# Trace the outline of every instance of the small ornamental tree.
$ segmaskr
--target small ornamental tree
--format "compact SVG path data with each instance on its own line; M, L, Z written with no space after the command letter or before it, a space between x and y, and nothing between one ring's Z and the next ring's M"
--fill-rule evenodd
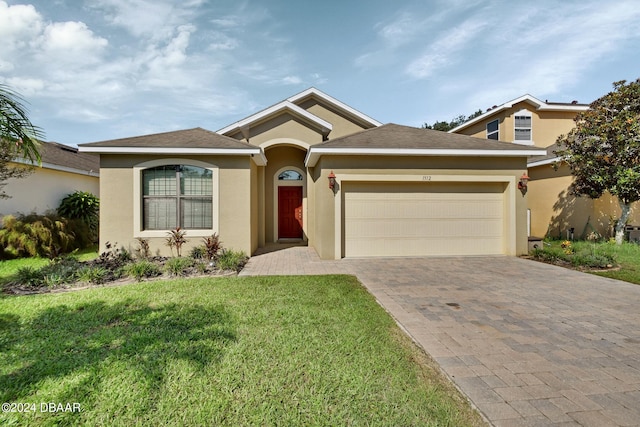
M615 239L617 244L621 244L624 238L624 228L630 214L632 204L640 199L640 78L633 82L620 81L613 84L614 90L593 102L587 111L578 114L574 120L576 124L575 128L566 135L561 135L557 141L560 147L555 153L564 159L571 169L574 179L570 189L573 195L585 195L591 198L600 198L605 191L617 197L621 208L621 213L615 227Z

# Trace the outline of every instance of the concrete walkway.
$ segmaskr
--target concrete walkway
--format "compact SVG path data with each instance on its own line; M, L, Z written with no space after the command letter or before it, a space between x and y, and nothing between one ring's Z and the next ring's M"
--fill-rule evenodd
M240 275L353 273L426 352L436 360L445 372L494 426L640 426L640 286L625 283L531 261L508 257L346 259L338 261L321 261L311 247L291 247L254 256Z

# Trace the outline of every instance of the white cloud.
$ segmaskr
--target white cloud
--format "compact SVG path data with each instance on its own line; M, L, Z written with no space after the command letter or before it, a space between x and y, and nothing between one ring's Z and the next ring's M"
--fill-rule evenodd
M33 78L29 78L13 77L6 80L7 84L16 91L24 96L30 96L41 91L41 90L45 88L45 81L41 79Z
M50 24L46 26L40 40L39 46L45 59L55 62L61 61L67 63L72 63L77 65L96 62L108 44L107 40L101 37L95 36L93 32L82 22L60 22Z
M464 22L451 30L446 30L446 34L441 37L432 43L420 57L412 61L406 68L406 73L415 78L421 79L430 77L436 71L459 61L461 53L470 43L475 41L479 35L486 27L486 23L472 18Z

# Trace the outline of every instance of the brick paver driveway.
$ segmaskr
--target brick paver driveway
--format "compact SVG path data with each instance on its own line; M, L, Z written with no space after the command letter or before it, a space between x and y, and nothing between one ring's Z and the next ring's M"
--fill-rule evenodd
M311 248L299 247L253 257L243 274L298 274L343 273L354 274L403 327L436 361L494 426L548 426L552 425L615 426L640 426L640 286L629 284L522 259L507 257L352 259L337 261L320 261Z

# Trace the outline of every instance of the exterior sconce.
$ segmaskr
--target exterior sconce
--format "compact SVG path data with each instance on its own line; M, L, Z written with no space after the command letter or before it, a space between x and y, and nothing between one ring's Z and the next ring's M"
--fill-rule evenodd
M528 189L528 182L531 178L525 173L523 173L518 183L518 189L523 193L521 194L525 195Z
M336 183L336 177L333 171L331 171L328 177L329 181L329 188L333 191Z

